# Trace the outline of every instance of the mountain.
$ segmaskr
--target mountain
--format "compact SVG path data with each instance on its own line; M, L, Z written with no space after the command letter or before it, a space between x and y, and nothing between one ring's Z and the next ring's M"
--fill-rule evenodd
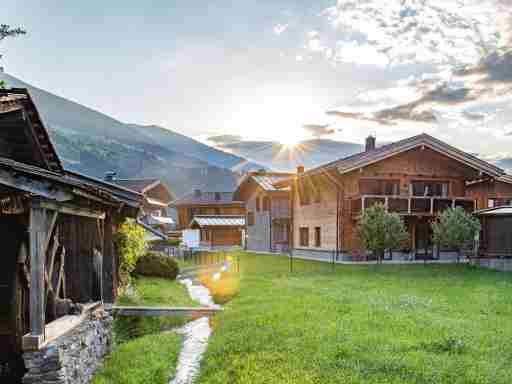
M288 146L280 143L269 141L246 141L230 142L219 145L219 148L229 151L234 154L247 158L254 162L259 163L276 170L285 171L294 171L298 165L304 165L306 169L315 167L352 154L359 152L363 150L363 146L359 144L349 142L337 141L326 139L313 139L303 141L294 146Z
M0 80L4 80L8 87L28 88L50 133L64 164L67 168L97 177L102 177L106 171L117 171L120 177L159 177L166 181L177 196L196 188L229 191L234 188L239 177L238 173L247 170L261 168L261 165L248 162L245 158L213 148L186 136L161 127L151 125L147 126L124 123L97 111L30 85L12 76L0 72Z

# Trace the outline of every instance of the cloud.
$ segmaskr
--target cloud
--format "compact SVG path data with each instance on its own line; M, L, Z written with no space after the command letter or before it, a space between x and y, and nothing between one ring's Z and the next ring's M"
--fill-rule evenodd
M273 31L275 35L280 35L286 31L288 29L290 24L276 24L278 25L274 26Z
M219 135L208 137L207 140L208 141L220 146L228 144L230 144L238 142L243 141L242 137L238 135L234 135L226 134L224 135Z
M332 135L336 133L336 129L332 128L330 124L306 124L302 126L304 130L316 138L320 138L324 136L327 136Z

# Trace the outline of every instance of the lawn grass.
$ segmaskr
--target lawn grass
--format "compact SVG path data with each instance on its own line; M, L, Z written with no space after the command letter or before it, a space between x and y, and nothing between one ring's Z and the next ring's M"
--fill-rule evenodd
M180 336L175 333L168 332L160 334L147 335L127 342L118 347L116 351L107 358L103 366L94 377L92 384L167 384L172 376L174 376L181 344Z
M214 318L214 332L197 382L202 384L225 383L288 383L292 384L319 383L512 383L512 275L460 265L410 265L356 266L336 265L334 272L328 264L295 260L293 274L289 274L289 260L285 257L249 254L241 255L240 270L240 293L224 306L225 311Z
M133 280L133 288L135 291L135 295L131 295L125 294L120 296L117 301L117 305L128 306L146 306L150 307L165 306L198 306L199 304L192 300L188 294L187 289L177 281L162 278L146 277L139 277Z
M158 384L167 384L170 378L174 376L179 352L181 348L181 338L178 334L168 331L187 322L187 318L177 317L131 317L117 317L114 322L114 351L106 360L104 366L95 375L93 384L143 384L147 383ZM162 278L139 277L133 280L132 288L119 297L116 304L123 306L198 306L198 304L190 298L185 287L176 281Z
M162 278L144 277L139 277L133 281L133 290L135 294L124 294L119 297L116 304L122 306L135 306L162 307L177 306L196 307L200 305L190 298L185 287L177 281ZM116 344L124 343L134 338L157 333L175 328L182 325L188 321L183 317L135 317L118 317L114 323L114 339Z

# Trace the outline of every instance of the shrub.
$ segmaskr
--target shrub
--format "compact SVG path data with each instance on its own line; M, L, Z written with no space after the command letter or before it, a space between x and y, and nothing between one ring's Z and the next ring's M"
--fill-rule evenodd
M145 230L133 220L126 220L120 227L114 238L115 245L119 256L119 269L121 285L125 285L129 282L129 277L135 268L137 261L144 253L146 249Z
M148 252L138 260L135 270L136 274L144 276L160 277L174 280L179 273L179 269L176 260L161 252Z

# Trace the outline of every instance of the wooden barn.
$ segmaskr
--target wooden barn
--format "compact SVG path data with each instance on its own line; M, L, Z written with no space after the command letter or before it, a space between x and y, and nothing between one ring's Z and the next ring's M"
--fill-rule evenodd
M127 217L136 217L142 202L142 195L121 187L65 170L62 165L30 95L25 89L0 89L0 231L2 239L2 253L0 273L0 383L18 382L26 372L21 352L39 350L71 329L75 324L71 313L81 312L93 303L113 302L116 293L117 263L113 245L113 234L117 225ZM64 317L66 322L58 322Z

